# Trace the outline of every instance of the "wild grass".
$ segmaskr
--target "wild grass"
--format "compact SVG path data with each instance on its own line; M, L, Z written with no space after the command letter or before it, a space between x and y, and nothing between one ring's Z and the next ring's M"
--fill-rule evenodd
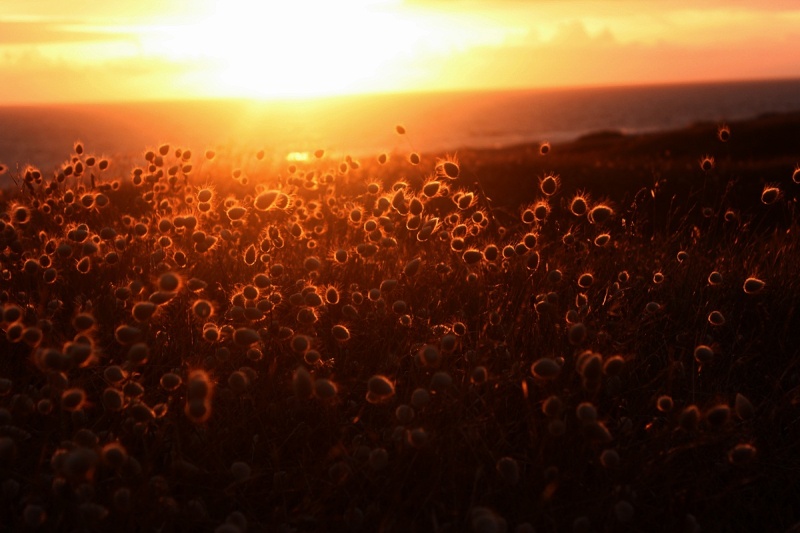
M415 152L359 161L319 150L307 162L283 163L257 151L230 159L215 150L192 151L165 144L146 152L134 168L120 168L77 142L66 163L52 175L30 167L12 175L16 187L3 192L0 227L2 323L0 346L0 522L12 529L166 531L607 531L783 530L800 521L798 394L798 263L797 172L761 185L749 202L734 202L736 180L707 177L715 168L713 155L695 153L694 180L677 199L659 190L590 193L554 172L528 176L503 198L486 196L491 177L477 176L454 156L437 159ZM536 157L550 158L559 147L544 143ZM710 135L727 143L732 131L725 125Z

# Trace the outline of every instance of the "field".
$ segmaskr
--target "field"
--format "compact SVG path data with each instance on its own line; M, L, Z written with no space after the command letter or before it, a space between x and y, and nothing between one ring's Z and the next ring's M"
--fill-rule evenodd
M130 159L102 159L78 141L58 171L3 167L15 185L0 196L0 326L0 529L54 531L473 531L477 533L549 531L785 531L800 523L800 323L798 316L800 115L776 115L728 125L698 124L685 130L634 136L605 131L569 143L435 154L396 151L358 160L320 150L289 161L253 147L227 153L160 143ZM397 136L414 139L399 125Z

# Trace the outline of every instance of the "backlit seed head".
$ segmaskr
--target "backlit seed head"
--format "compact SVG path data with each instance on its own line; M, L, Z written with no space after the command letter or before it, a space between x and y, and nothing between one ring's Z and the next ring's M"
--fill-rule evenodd
M549 142L545 141L540 144L539 151L540 155L546 155L550 152L551 148L551 144Z
M187 399L193 399L207 400L211 398L213 391L213 384L207 372L198 369L190 372L187 379Z
M157 306L153 303L149 301L144 301L142 302L138 302L133 306L132 311L132 315L134 319L140 322L144 322L150 319L157 310Z
M599 380L601 378L603 370L603 363L602 356L598 353L590 351L585 351L579 355L576 365L576 369L583 379L591 382Z
M296 369L293 375L292 382L292 386L295 396L302 399L310 398L314 392L314 381L311 375L305 368L301 366Z
M437 347L432 345L426 345L421 348L416 355L415 359L418 365L424 366L437 367L441 360L441 355Z
M707 318L709 324L713 326L721 326L725 324L725 319L723 315L720 311L715 310L710 313Z
M568 331L568 340L573 346L577 346L583 343L586 339L588 334L588 330L586 326L582 322L578 322L572 325L571 325Z
M541 200L534 205L532 210L535 220L540 223L544 222L549 214L551 209L549 204L546 200Z
M30 219L30 212L28 208L22 205L12 207L11 212L11 219L13 224L17 224L22 225L26 224Z
M440 371L433 374L430 384L430 390L440 393L445 391L451 387L453 383L452 377L448 372Z
M169 372L162 375L160 379L160 384L163 389L170 392L175 390L179 388L182 383L182 378L177 374Z
M247 213L247 209L241 206L234 206L227 210L226 214L230 221L235 221L243 219Z
M142 331L135 327L126 325L122 325L115 329L115 339L121 344L126 345L131 344L140 340L142 336Z
M479 263L483 259L483 255L481 251L476 249L468 249L462 254L462 258L464 262L468 265L473 265Z
M610 376L616 376L620 374L625 365L625 361L623 357L619 355L615 355L610 357L604 362L603 369L603 374Z
M708 279L709 285L713 286L717 286L723 284L723 277L721 273L717 271L714 271L709 274Z
M470 380L473 384L480 385L486 382L489 376L486 367L482 366L476 366L472 371L470 375Z
M127 354L127 358L131 363L140 364L144 363L147 361L149 354L149 350L147 344L143 343L135 343L129 347Z
M727 423L730 418L731 410L729 406L725 404L721 404L712 407L705 412L704 417L709 426L716 428L721 427Z
M195 317L201 320L205 320L209 318L213 313L213 305L207 300L200 299L196 301L192 304L192 312Z
M527 208L522 212L521 217L522 222L526 224L533 224L536 222L536 218L534 214L533 208Z
M519 483L520 479L520 472L519 463L514 459L510 457L501 457L496 464L496 469L501 478L507 483L511 485L515 485Z
M534 377L541 379L548 380L555 379L561 373L561 367L555 360L548 358L540 358L531 365L531 372Z
M600 462L604 468L609 469L613 469L618 467L620 463L620 458L619 454L616 450L612 449L606 449L601 453L600 458Z
M179 290L182 284L182 279L180 275L173 272L166 272L159 277L157 285L159 290L164 291L175 291Z
M593 422L597 420L597 411L595 407L592 403L588 402L582 402L577 406L576 411L576 416L580 421L585 422Z
M228 385L233 392L238 395L242 395L250 388L251 380L247 373L238 370L231 373L228 377ZM250 360L259 360L261 357L257 357Z
M257 331L249 328L239 328L234 331L233 335L233 339L235 344L241 347L248 347L253 344L261 340L261 338Z
M371 451L368 458L368 463L371 469L377 471L385 469L388 465L389 459L389 455L386 449L382 448L376 448Z
M277 190L268 190L259 194L255 199L253 203L254 207L258 210L264 212L277 207L279 196L282 194Z
M540 257L538 252L534 251L528 254L525 261L525 265L527 269L531 271L535 271L538 267L540 262Z
M578 194L574 196L570 202L570 210L572 214L579 217L585 215L588 211L588 198L582 194Z
M112 387L104 389L101 399L104 407L108 410L114 412L121 410L125 405L125 397L122 391Z
M793 172L792 177L792 181L796 184L800 184L800 166L798 166Z
M452 180L458 178L460 171L458 163L455 159L450 160L446 160L441 162L437 165L437 174Z
M318 398L322 400L329 400L334 398L337 394L338 390L335 384L331 381L327 379L317 379L314 383L314 395Z
M755 277L748 277L745 281L743 285L743 289L745 293L750 295L759 293L763 290L765 286L765 282Z
M661 304L657 302L651 301L646 304L645 308L645 312L649 314L654 314L660 311L662 308Z
M710 362L714 356L714 352L712 348L706 345L698 345L694 350L694 357L696 361L702 364Z
M728 142L730 139L730 127L724 124L718 127L717 138L722 142Z
M546 416L551 417L556 417L560 415L564 407L563 402L560 397L555 395L552 395L545 399L542 405L542 411Z
M406 438L409 444L415 448L423 448L427 445L430 438L427 431L422 428L415 428L407 433Z
M430 402L430 394L426 389L422 388L417 388L412 392L411 399L411 404L415 409L420 409L426 405Z
M578 278L577 283L580 288L585 289L589 288L594 282L594 276L590 273L587 272L582 274Z
M230 470L235 482L240 483L245 481L250 478L251 474L251 467L246 463L241 461L237 461L231 464Z
M635 510L631 503L625 500L621 500L614 505L614 515L618 522L623 523L627 523L632 521L634 517Z
M766 185L763 190L761 196L761 202L765 205L770 205L776 202L781 196L781 191L779 187L775 185Z
M701 169L705 172L709 172L714 168L715 164L715 157L707 155L700 159L700 165Z
M594 245L601 248L606 246L611 240L611 236L607 233L605 233L598 235L594 240Z
M549 174L542 177L539 181L539 188L542 193L547 196L552 196L557 192L560 185L560 181L559 176L553 174Z
M394 384L387 378L381 375L374 375L369 380L367 385L368 385L367 399L372 403L378 403L386 400L392 397L395 392Z
M84 390L79 388L72 388L63 392L61 396L61 407L67 411L76 411L82 408L86 403L87 399Z
M193 422L197 424L203 423L209 419L211 415L211 406L209 401L201 399L192 399L186 402L184 411L188 418Z
M296 335L292 340L290 344L293 351L298 354L303 354L307 352L311 347L311 340L308 336L302 335Z
M80 274L88 274L91 269L91 261L89 255L79 260L76 266L76 268Z
M755 458L757 451L753 445L746 443L740 443L728 452L728 459L731 464L736 465L742 465L750 462Z
M340 342L344 342L350 339L350 331L345 326L341 325L334 325L331 330L331 333L334 339Z
M658 410L662 412L667 413L671 411L674 405L672 397L668 395L662 395L658 397L656 404Z
M101 451L101 459L105 464L114 469L118 469L122 467L129 457L128 453L124 446L118 442L111 442L104 446Z
M611 207L605 204L598 204L591 209L588 214L588 220L593 224L603 224L609 220L613 216L614 212Z

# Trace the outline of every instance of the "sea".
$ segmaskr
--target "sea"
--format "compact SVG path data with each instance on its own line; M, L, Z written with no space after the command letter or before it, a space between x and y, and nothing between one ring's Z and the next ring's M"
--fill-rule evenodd
M389 94L346 96L309 100L256 101L242 100L204 100L20 106L0 106L0 161L10 169L9 175L31 165L49 173L68 160L75 142L80 140L91 155L138 160L147 151L164 143L201 153L211 149L245 158L261 149L279 157L302 159L320 148L333 157L367 157L385 153L454 153L463 148L496 148L547 141L558 144L599 130L633 133L682 128L697 122L728 122L766 114L800 110L800 79L591 88ZM405 135L397 134L396 125L405 127Z

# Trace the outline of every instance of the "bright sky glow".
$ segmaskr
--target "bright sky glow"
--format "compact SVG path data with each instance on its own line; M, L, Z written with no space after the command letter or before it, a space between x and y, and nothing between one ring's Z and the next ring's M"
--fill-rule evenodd
M0 18L0 69L5 80L0 86L0 101L7 103L200 98L210 97L297 98L358 93L520 88L800 77L800 5L790 0L743 0L696 2L685 0L290 0L76 0L67 4L58 0L4 0Z

